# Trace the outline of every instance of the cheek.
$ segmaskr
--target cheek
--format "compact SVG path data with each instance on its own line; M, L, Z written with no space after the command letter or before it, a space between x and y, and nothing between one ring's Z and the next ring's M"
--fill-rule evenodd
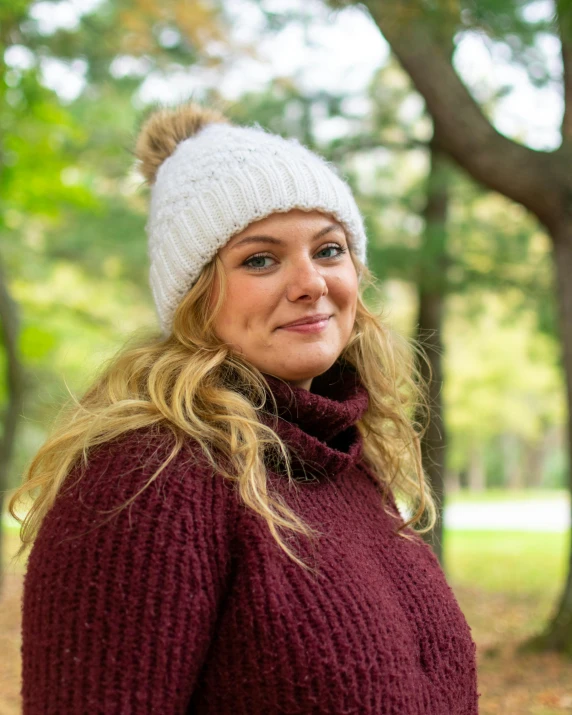
M339 338L345 343L349 338L354 327L357 309L358 287L357 277L352 265L352 270L339 276L336 280L330 283L330 296L339 313Z
M242 329L261 320L271 312L272 298L272 291L265 281L258 280L254 277L237 273L229 276L227 281L225 301L219 319L219 324L228 328L233 327Z
M334 277L330 282L330 294L335 303L337 304L338 308L348 315L355 314L357 304L358 288L358 279L352 264L348 270L338 276Z

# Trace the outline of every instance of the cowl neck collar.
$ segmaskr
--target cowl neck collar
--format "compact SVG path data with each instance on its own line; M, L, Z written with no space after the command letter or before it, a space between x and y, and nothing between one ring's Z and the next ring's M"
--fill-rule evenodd
M328 371L313 379L310 391L290 384L272 375L264 374L278 406L278 419L265 410L262 414L263 422L273 428L289 447L292 454L292 464L296 478L313 480L331 477L358 462L362 452L362 437L355 423L365 414L369 404L368 393L352 366L338 360ZM267 401L267 409L272 410L272 403Z

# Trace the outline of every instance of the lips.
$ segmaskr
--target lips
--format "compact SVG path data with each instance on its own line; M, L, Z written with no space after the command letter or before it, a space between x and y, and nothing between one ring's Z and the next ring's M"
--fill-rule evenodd
M317 315L310 316L279 326L281 328L291 327L321 322L330 318L331 316L328 314L315 314Z

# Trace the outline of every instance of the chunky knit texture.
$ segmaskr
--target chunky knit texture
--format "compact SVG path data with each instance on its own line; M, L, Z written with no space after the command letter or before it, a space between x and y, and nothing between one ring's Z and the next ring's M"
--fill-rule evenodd
M366 264L366 239L363 221L349 186L338 174L335 167L294 139L285 139L264 130L260 126L240 127L225 123L212 123L178 144L174 152L160 165L152 188L147 229L150 264L149 278L158 317L164 334L169 334L175 310L185 294L196 281L202 269L228 240L253 222L277 212L286 212L293 209L316 210L333 216L345 227L350 245L360 260Z
M394 534L399 518L392 500L389 514L382 508L379 488L362 460L362 440L355 423L367 408L368 394L348 370L332 369L314 381L311 392L268 378L282 415L278 419L266 418L298 453L295 490L278 471L269 474L270 482L310 525L323 533L313 547L305 538L291 541L299 556L320 570L318 578L301 569L278 548L263 520L240 504L232 485L208 470L190 443L153 484L107 524L98 510L112 509L137 492L166 455L166 441L149 430L139 430L94 450L82 480L72 479L44 521L30 556L23 601L23 715L124 715L189 713L215 715L475 715L477 711L475 652L469 628L432 552L418 537L408 541Z

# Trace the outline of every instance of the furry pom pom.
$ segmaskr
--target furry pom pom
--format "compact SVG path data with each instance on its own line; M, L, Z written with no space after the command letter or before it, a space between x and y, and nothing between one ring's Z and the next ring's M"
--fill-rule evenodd
M144 121L139 132L135 146L135 154L139 162L139 170L148 184L153 184L158 170L161 165L174 151L177 145L182 141L194 135L207 124L218 122L225 122L229 121L224 115L216 110L200 106L199 104L192 102L172 108L165 108L156 110Z

